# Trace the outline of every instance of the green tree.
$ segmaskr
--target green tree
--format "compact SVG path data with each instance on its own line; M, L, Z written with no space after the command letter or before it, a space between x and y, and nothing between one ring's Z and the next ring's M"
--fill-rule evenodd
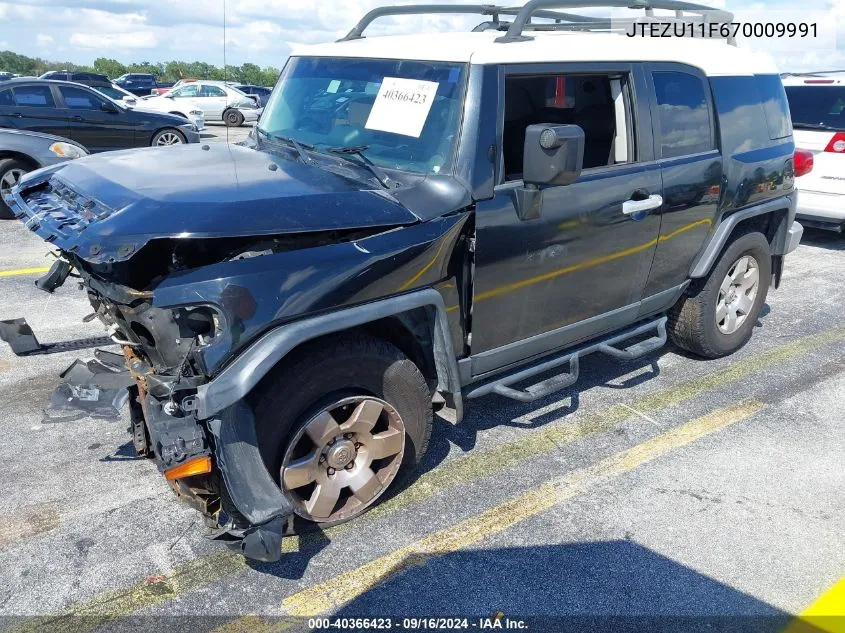
M119 77L127 72L126 66L113 59L100 57L94 60L94 70L99 73L103 74L112 79Z

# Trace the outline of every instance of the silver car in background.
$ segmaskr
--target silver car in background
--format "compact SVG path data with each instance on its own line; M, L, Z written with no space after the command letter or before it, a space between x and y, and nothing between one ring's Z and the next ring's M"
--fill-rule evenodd
M177 103L184 108L202 110L206 122L222 121L228 126L238 126L246 122L257 121L262 111L255 99L222 81L200 80L185 83L162 95L145 98L142 102L143 107L170 112Z
M0 219L12 219L13 215L2 197L12 189L26 173L64 161L87 156L88 152L84 147L66 138L31 131L4 129L0 128Z

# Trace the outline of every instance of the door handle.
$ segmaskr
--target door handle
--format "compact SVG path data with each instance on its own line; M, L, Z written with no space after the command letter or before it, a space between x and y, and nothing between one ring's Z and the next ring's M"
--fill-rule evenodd
M78 121L80 122L84 120L82 116L78 115L74 116L72 118L73 121Z
M622 206L622 212L626 215L632 215L657 209L663 205L663 199L661 195L650 195L646 198L641 200L629 200L624 202Z
M15 112L10 115L13 117L18 118L22 118L22 113L19 112Z

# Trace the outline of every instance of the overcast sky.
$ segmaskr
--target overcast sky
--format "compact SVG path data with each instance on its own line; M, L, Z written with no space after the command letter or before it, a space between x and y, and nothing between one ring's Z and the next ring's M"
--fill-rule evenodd
M98 56L113 57L124 63L134 61L200 61L223 65L223 0L17 0L10 2L0 0L0 48L53 60L89 64ZM369 8L395 0L227 0L227 54L229 63L239 65L245 62L280 67L294 45L332 40L344 34ZM817 70L823 68L845 68L845 55L842 50L776 52L782 70ZM479 18L399 18L374 31L404 32L418 27L422 30L451 30L479 22ZM802 10L817 9L825 11L827 23L836 23L841 34L845 26L845 0L805 0L789 2L765 2L766 9L800 6ZM729 9L762 8L764 3L729 0ZM707 4L724 7L726 0L710 0ZM839 41L845 46L845 38L840 34Z

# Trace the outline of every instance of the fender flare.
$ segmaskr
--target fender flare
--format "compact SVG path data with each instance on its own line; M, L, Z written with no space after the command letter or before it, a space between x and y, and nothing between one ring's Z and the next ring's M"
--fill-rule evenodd
M789 242L788 232L794 219L797 207L797 193L793 191L789 194L748 208L742 209L723 219L719 224L710 240L693 265L690 274L690 278L701 278L707 275L714 265L733 231L739 223L749 218L779 211L787 210L787 214L775 233L772 245L772 255L784 255L788 252Z
M438 381L438 391L452 395L456 422L462 419L463 407L457 360L454 352L443 298L435 289L429 288L418 291L327 313L282 325L268 332L251 345L228 365L212 380L197 389L197 417L201 419L209 418L244 398L272 368L297 346L318 337L345 330L422 307L432 307L435 311L433 349Z

